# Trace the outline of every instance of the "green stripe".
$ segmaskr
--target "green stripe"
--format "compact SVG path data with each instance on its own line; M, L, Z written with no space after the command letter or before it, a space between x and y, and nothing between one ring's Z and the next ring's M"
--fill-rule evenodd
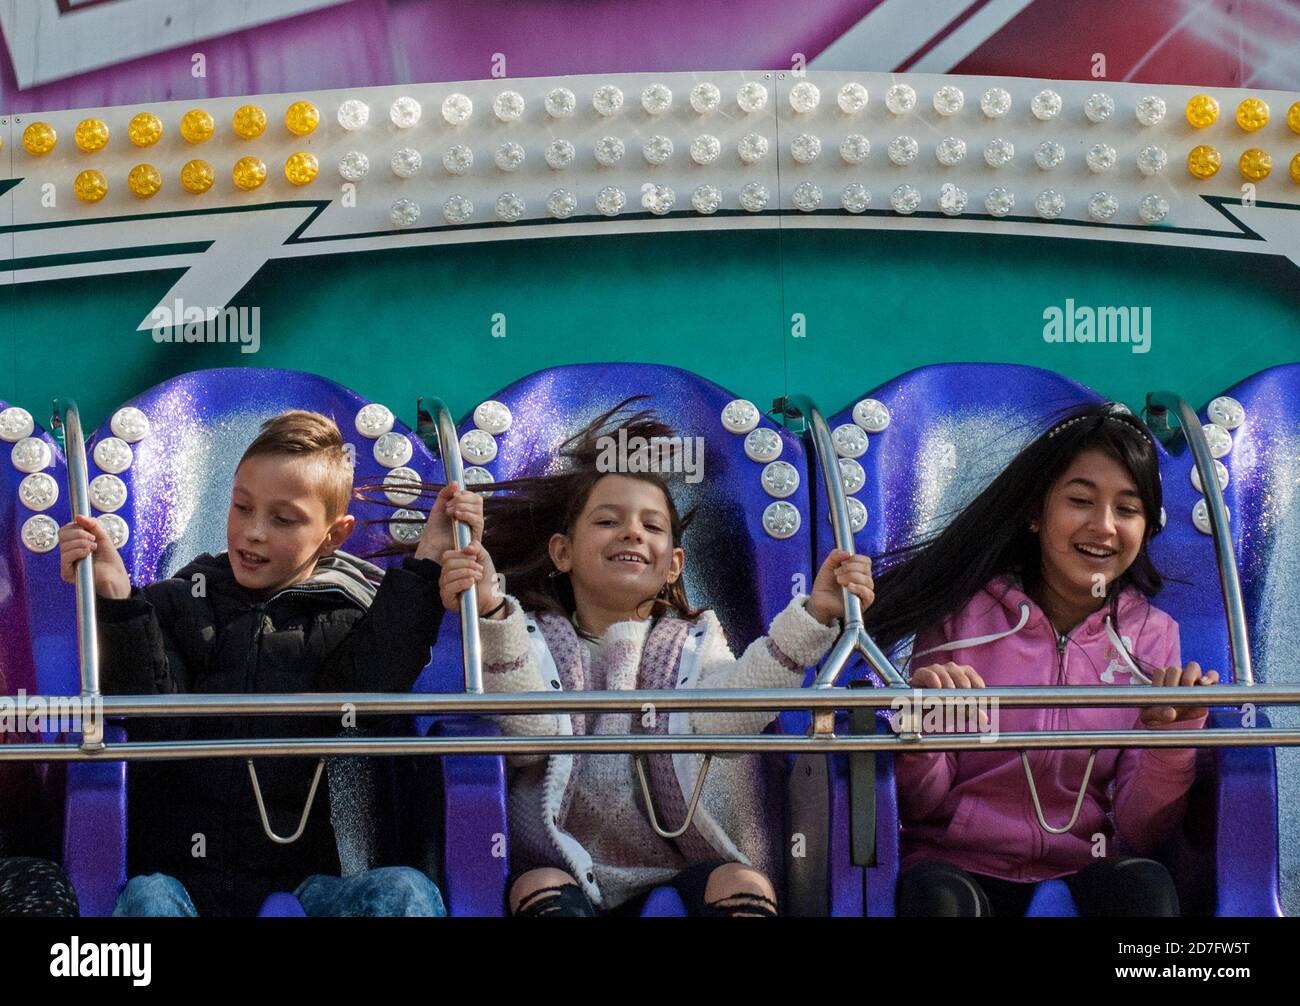
M171 255L197 254L205 252L215 242L209 241L194 242L100 250L29 257L13 260L6 264L6 269L15 271L30 269L148 257L161 257Z

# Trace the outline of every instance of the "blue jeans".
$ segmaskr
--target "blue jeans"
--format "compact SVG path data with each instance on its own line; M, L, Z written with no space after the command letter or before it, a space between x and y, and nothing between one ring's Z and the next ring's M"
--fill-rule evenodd
M406 867L384 867L347 877L314 875L303 882L294 893L309 917L439 917L447 914L441 896L436 886L422 872ZM197 917L198 913L183 884L168 874L151 874L132 877L119 897L113 912L114 917Z

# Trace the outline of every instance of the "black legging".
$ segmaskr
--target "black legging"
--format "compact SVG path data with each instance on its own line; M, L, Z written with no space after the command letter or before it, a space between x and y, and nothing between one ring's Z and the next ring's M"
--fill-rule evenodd
M692 865L665 883L676 890L691 917L720 917L751 916L774 917L777 913L776 905L761 895L737 894L711 903L704 898L708 880L713 871L727 863L719 861ZM620 916L639 916L653 890L648 890L611 909L601 910L596 908L577 884L566 884L558 887L541 888L524 898L516 915L520 917L565 916L594 917L599 915Z
M47 860L25 857L0 858L0 917L79 917L79 908L75 892L63 871L55 864Z
M949 863L935 860L922 862L903 871L898 881L896 912L901 917L969 917L986 916L1023 917L1037 884L1015 882L967 872ZM1081 916L1118 917L1178 917L1179 903L1172 879L1164 866L1150 859L1124 857L1102 859L1064 878Z

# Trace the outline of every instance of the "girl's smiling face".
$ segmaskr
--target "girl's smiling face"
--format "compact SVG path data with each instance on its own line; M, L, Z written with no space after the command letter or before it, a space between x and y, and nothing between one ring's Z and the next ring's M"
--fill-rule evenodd
M684 565L684 550L673 545L669 508L663 490L650 481L612 473L597 481L569 535L555 533L550 542L550 555L558 570L569 574L579 610L592 605L608 611L635 612L646 602L656 597L665 585L678 580Z
M1126 466L1100 449L1083 450L1047 492L1039 524L1042 582L1057 597L1095 610L1109 585L1131 566L1145 542L1148 521L1138 489Z

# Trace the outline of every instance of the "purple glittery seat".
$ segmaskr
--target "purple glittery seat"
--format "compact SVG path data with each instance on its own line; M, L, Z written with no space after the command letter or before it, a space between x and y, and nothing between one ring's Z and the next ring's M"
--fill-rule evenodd
M857 550L876 555L937 528L976 495L1024 445L1050 425L1062 410L1101 399L1095 392L1049 371L1011 364L942 364L915 369L865 394L828 419L831 429L854 422L853 406L872 398L889 409L889 425L869 435L869 447L859 459L866 482L857 494L869 517L855 537ZM1276 914L1276 803L1270 749L1203 749L1183 834L1170 848L1165 859L1175 874L1185 911L1217 914ZM1191 511L1199 496L1189 479L1190 455L1173 456L1159 449L1167 524L1151 545L1152 558L1168 579L1157 603L1180 623L1183 657L1220 670L1224 682L1231 680L1224 609L1211 538L1192 527ZM869 914L892 914L897 871L897 808L891 772L888 785L877 788L877 863L870 868L838 862L838 869L861 871ZM1030 914L1074 914L1074 905L1063 885L1035 896ZM1214 710L1210 727L1238 726L1236 712ZM828 519L819 513L818 552L823 555L830 540ZM1234 519L1236 532L1256 525ZM860 663L852 677L865 674Z
M653 397L632 407L653 409L683 437L704 437L703 478L690 484L681 473L672 480L676 502L683 511L695 506L698 513L686 537L686 585L692 605L715 609L736 653L765 631L768 623L788 603L795 584L811 582L808 470L800 442L755 410L751 418L780 442L780 459L792 465L800 484L785 500L800 513L800 526L789 538L777 539L764 530L764 510L775 501L759 481L765 465L746 456L744 434L729 432L722 423L723 410L737 397L715 384L682 370L661 365L623 363L561 366L531 374L491 397L509 409L512 424L494 439L496 456L483 464L496 480L545 471L562 442L599 414L631 395L649 394ZM445 876L447 903L452 915L502 914L509 860L492 854L494 835L507 835L502 758L447 758L448 792L465 776L463 799L448 796ZM458 632L447 631L441 637L422 690L462 691ZM771 786L784 790L790 764L783 758L772 761ZM663 895L651 900L652 911L677 911L674 900ZM772 808L773 835L782 828L781 792ZM459 426L462 436L476 428L473 413ZM476 463L466 452L465 464ZM460 730L476 729L462 722Z
M359 429L358 414L371 403L337 383L315 375L285 370L228 368L186 373L157 385L129 402L95 433L88 446L92 499L107 499L115 489L111 481L97 494L95 480L105 476L120 479L126 500L115 511L130 532L120 551L133 583L139 586L169 576L200 552L223 552L231 483L239 459L266 419L289 409L309 409L334 419L356 461L355 484L382 481L395 455L376 456L377 432L388 425L382 408L364 435ZM69 871L77 885L84 915L108 915L125 878L125 770L121 762L75 767L98 769L115 764L114 786L99 783L115 794L113 806L91 819L82 814L68 823ZM372 759L327 759L331 814L345 874L373 866L377 843L392 837L376 833L376 814L393 829L383 812L391 810L376 788ZM351 554L365 556L391 544L388 521L393 509L374 502L354 502L350 508L358 526L345 548ZM423 480L441 480L441 466L404 424L394 419L390 429L410 446L408 466ZM122 852L115 874L82 865L103 844ZM69 801L79 797L80 786L69 783ZM375 558L378 565L391 565L395 558ZM402 445L390 439L386 444L404 453ZM123 452L123 434L129 441L129 457ZM273 904L263 911L282 914Z

